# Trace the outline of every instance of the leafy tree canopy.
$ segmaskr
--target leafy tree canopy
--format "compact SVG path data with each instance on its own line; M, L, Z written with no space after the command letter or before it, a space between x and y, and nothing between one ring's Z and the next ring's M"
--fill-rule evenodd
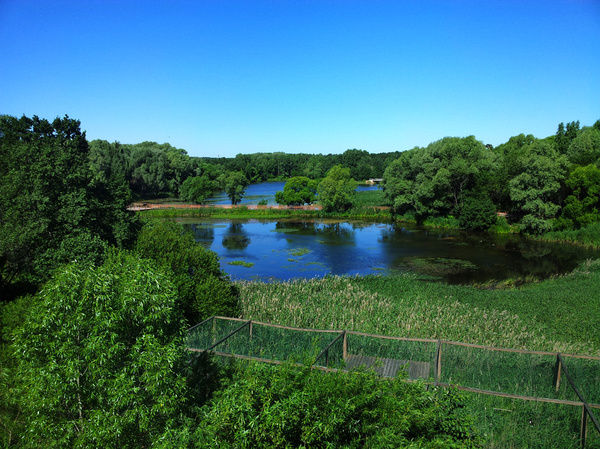
M0 231L0 288L6 287L13 279L28 279L36 283L48 278L52 270L62 264L75 260L93 262L100 262L108 245L126 246L132 239L137 229L137 218L125 209L130 200L130 192L122 179L106 170L101 177L93 169L89 157L89 147L79 122L68 117L58 118L51 122L38 118L2 116L0 122Z
M478 196L470 196L465 198L461 207L459 217L459 224L461 228L471 230L484 231L489 229L497 220L497 213L496 208L490 197L485 195L480 195Z
M27 430L22 436L25 447L150 447L181 414L181 406L185 403L186 381L184 375L188 358L184 348L184 328L180 312L176 306L176 289L168 278L147 261L121 253L112 252L103 265L97 268L75 264L61 268L39 294L30 308L26 322L16 333L15 346L20 363L18 377L20 384L17 392L20 396Z
M206 174L201 176L188 177L182 184L180 188L180 198L186 201L201 204L205 202L217 189L217 183L211 180Z
M238 315L238 291L226 276L220 267L217 255L196 243L191 233L186 233L180 225L173 221L149 221L140 232L134 251L141 257L155 260L170 276L178 291L178 306L182 310L189 325L195 324L213 315L234 316Z
M234 205L240 203L244 195L245 191L249 184L249 182L243 171L234 171L226 173L222 176L221 181L223 189L231 201L231 204Z
M318 199L324 210L330 212L332 211L343 212L351 208L353 204L355 196L355 191L357 184L350 176L350 169L337 165L330 169L325 178L318 184Z
M399 158L390 164L384 174L383 188L386 200L399 213L413 212L420 222L429 216L444 215L449 213L458 214L464 196L472 191L483 188L489 172L498 166L497 156L482 143L471 136L466 138L445 138L431 144L426 148L417 148L401 154Z
M276 192L276 200L277 204L295 205L311 204L316 201L316 196L318 184L317 181L304 177L294 177L287 181L282 192Z
M527 146L520 162L521 169L519 174L509 181L510 194L515 212L523 214L522 223L527 231L533 233L539 233L548 231L552 229L552 220L559 211L560 192L567 173L567 157L559 154L555 146L547 141L537 140Z
M561 215L558 221L559 227L566 229L579 228L595 222L600 221L600 169L596 166L591 164L584 167L578 166L570 173L569 177L566 181L566 186L571 191L565 200Z
M403 382L400 378L393 381L383 381L372 372L324 373L308 368L298 368L287 365L276 367L264 364L251 364L232 380L227 388L218 393L195 430L196 447L209 448L234 447L319 447L342 448L375 447L415 447L426 448L457 447L470 448L481 447L481 442L474 430L472 418L465 413L460 394L450 389L442 394L424 389L423 384Z

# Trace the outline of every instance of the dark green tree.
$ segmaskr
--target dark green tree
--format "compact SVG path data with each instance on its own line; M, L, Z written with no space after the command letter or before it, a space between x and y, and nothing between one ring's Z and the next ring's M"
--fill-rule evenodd
M249 182L245 175L243 171L233 171L225 174L222 179L222 183L223 189L231 201L231 204L234 205L240 203L245 193L245 191L249 184Z
M24 447L147 447L159 440L163 434L180 416L186 397L186 380L184 376L189 358L184 347L185 328L176 301L177 292L170 280L150 263L129 255L113 252L102 266L96 268L74 264L60 269L32 303L26 321L17 333L14 345L20 362L18 373L20 384L16 393L20 395L27 430L21 436Z
M488 148L472 136L465 138L446 138L432 143L426 148L416 148L404 153L385 170L383 183L384 197L397 213L413 213L419 223L429 216L441 216L449 214L458 214L464 198L473 191L481 191L486 188L488 173L499 166L497 156Z
M208 176L205 175L201 176L196 176L188 177L182 184L180 188L180 198L185 201L201 204L205 202L217 189L217 184L215 181L211 181Z
M210 448L232 447L255 448L266 447L363 448L398 448L402 447L439 448L471 448L482 447L481 440L475 431L472 417L465 412L462 395L455 390L448 390L442 394L425 388L422 383L408 383L399 378L392 381L383 381L373 372L345 372L325 373L306 367L300 368L290 365L276 366L252 364L236 375L223 391L218 393L194 430L195 447Z
M126 246L136 233L138 221L133 213L125 210L130 198L129 189L117 175L101 176L92 170L85 133L80 130L80 122L67 117L57 118L52 122L38 118L2 116L0 122L0 233L0 290L15 280L27 280L36 284L49 277L52 270L63 264L74 260L93 262L100 262L108 245Z
M350 170L346 168L342 168L339 164L330 169L325 178L318 184L318 200L325 211L330 212L334 211L338 212L342 212L346 211L352 207L356 194L355 192L357 184L350 176Z
M488 230L497 220L497 213L496 208L489 196L480 195L478 196L469 196L465 198L461 207L459 217L459 224L462 229L481 231Z
M595 222L600 221L600 169L596 166L591 164L584 167L578 166L573 169L565 183L570 193L565 200L558 223L559 227L566 229L579 228Z
M277 204L295 205L311 204L316 201L316 196L318 184L317 181L304 177L294 177L287 181L282 192L276 192L276 200Z
M173 221L153 221L146 224L140 233L134 251L141 257L155 260L165 272L170 273L170 278L177 288L178 294L178 304L190 326L199 322L213 315L230 316L235 316L239 313L238 306L238 290L229 280L220 267L217 255L196 243L192 234L185 232L179 224Z
M559 154L555 146L547 141L537 140L524 149L524 154L521 158L520 165L521 169L519 174L509 181L510 196L513 203L513 211L523 215L521 222L527 232L534 233L548 232L552 229L552 220L560 210L560 195L567 171L567 157Z
M568 148L567 155L568 158L571 163L583 166L594 164L600 167L600 130L595 127L584 127L579 133L570 143Z

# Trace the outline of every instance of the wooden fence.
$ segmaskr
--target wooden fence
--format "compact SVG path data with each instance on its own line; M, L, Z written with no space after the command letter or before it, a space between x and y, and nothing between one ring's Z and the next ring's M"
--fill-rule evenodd
M402 369L406 370L409 382L419 379L429 385L447 388L456 388L463 391L527 401L535 401L581 407L582 411L581 417L580 440L583 448L586 442L589 421L600 435L600 423L593 410L600 410L600 404L587 401L569 371L565 358L588 360L598 363L598 372L600 376L600 357L552 352L500 348L443 340L386 336L343 330L322 330L297 328L254 321L222 317L212 317L189 329L188 336L203 331L212 334L211 342L203 347L188 346L188 350L201 352L208 351L224 357L232 357L269 363L282 364L285 360L266 357L260 357L244 354L240 351L220 351L218 347L223 345L234 336L239 336L244 329L248 329L247 337L249 342L253 338L255 326L307 333L332 334L331 341L321 350L312 363L315 369L327 371L348 370L360 366L374 369L379 374L386 377L395 377ZM442 381L442 369L444 365L444 354L452 346L498 353L520 354L530 356L552 357L556 360L551 373L553 387L558 392L565 377L568 387L574 392L578 400L573 400L518 394L479 388L467 385ZM435 345L435 355L429 358L425 354L420 360L399 359L395 357L381 357L376 354L353 354L349 349L349 338L353 336L374 339L381 341L405 342ZM217 320L241 323L223 336L216 336ZM330 361L337 358L331 356L336 344L341 346L341 357L344 368L330 367Z

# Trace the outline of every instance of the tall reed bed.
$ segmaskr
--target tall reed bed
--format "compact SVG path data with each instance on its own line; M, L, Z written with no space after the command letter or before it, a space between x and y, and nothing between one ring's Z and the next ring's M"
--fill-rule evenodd
M469 287L449 288L440 284L438 289L430 290L430 284L423 283L414 275L407 274L393 277L393 293L384 289L380 292L365 285L365 279L370 278L371 284L381 280L385 276L353 277L334 277L286 282L265 283L244 281L237 284L240 288L242 313L244 318L297 327L324 329L343 329L384 335L425 338L435 338L509 348L568 352L572 353L597 354L600 346L587 341L554 339L546 326L533 319L525 319L515 313L494 306L494 292L480 292L489 299L487 307L474 306L468 302L462 302L460 293Z

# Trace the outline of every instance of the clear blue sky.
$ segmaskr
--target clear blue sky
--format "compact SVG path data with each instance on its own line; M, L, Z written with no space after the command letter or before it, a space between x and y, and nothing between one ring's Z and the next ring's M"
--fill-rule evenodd
M445 136L472 136L496 146L521 133L544 137L555 133L558 123L579 120L582 125L591 125L600 118L600 0L394 0L204 0L190 1L64 0L0 0L0 114L38 116L49 119L66 115L80 120L89 140L96 139L134 143L145 141L168 142L194 156L234 156L239 153L269 152L340 153L352 147L375 153L403 150L426 145Z

